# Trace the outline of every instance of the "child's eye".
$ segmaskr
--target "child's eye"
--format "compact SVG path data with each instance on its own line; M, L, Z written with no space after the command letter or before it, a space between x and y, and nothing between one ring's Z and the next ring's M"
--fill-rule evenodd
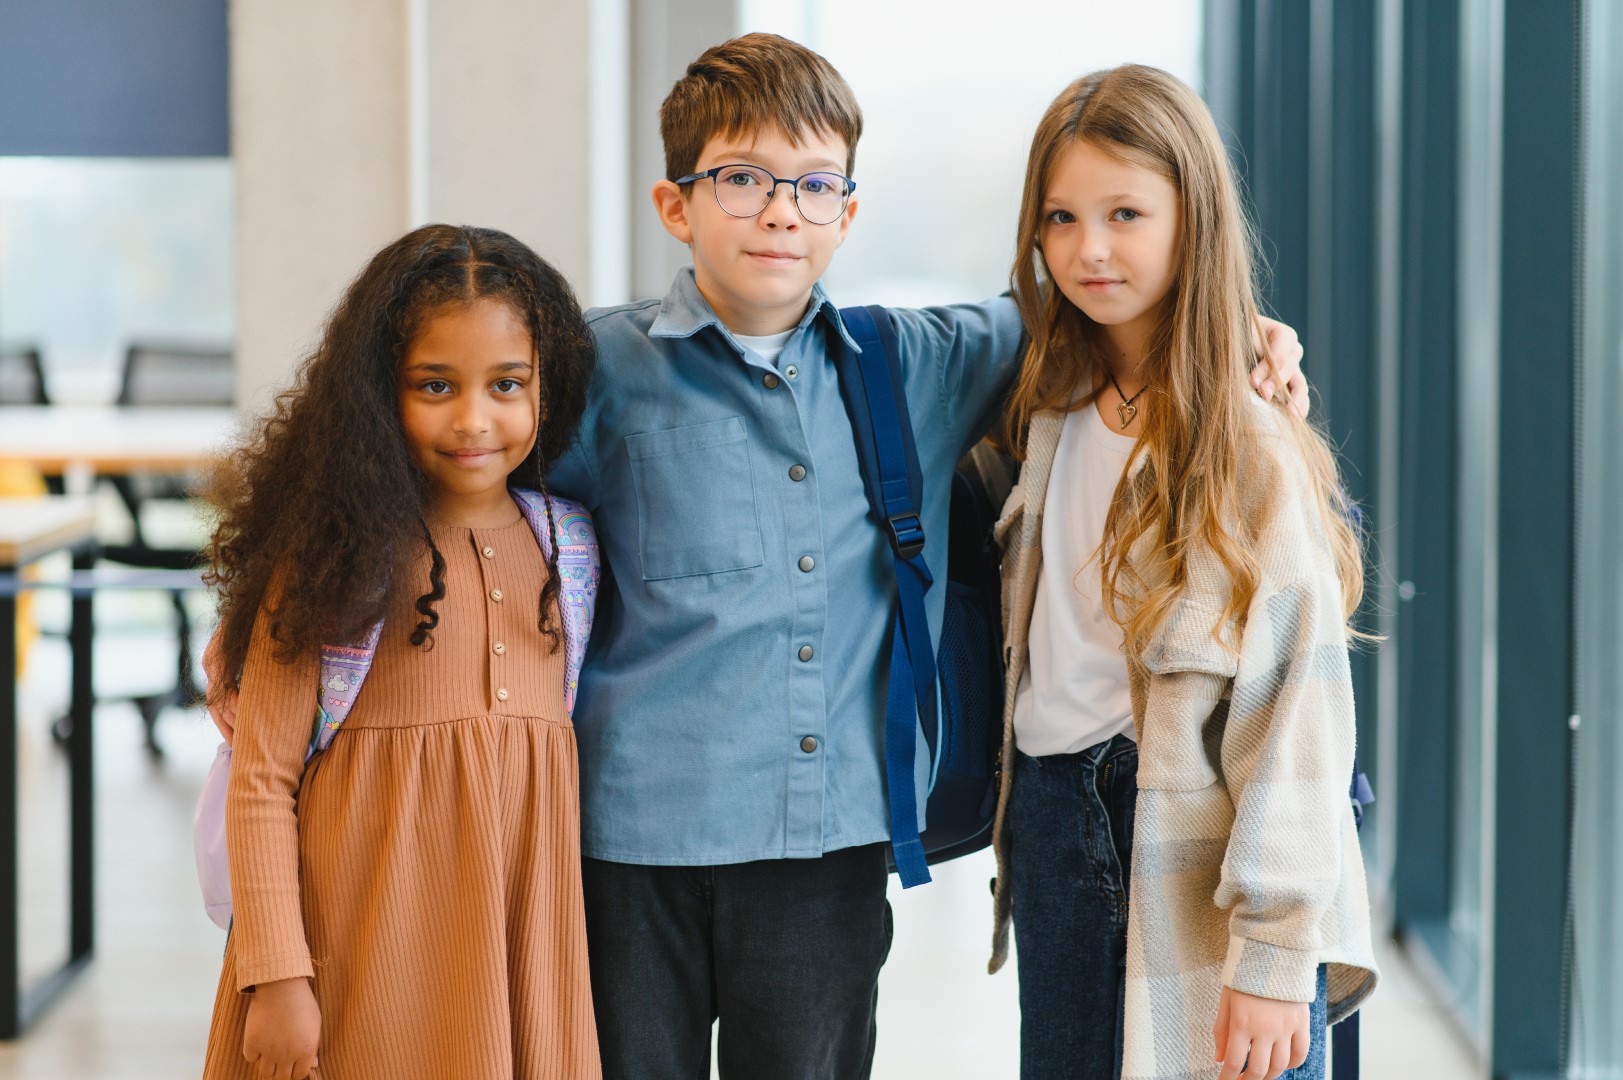
M1114 211L1112 215L1112 220L1127 222L1133 221L1142 215L1138 211L1123 207Z
M740 168L735 170L722 173L717 180L722 183L740 187L753 186L761 182L751 169Z
M1049 212L1046 219L1048 223L1058 225L1069 224L1075 221L1074 216L1068 211L1062 210L1054 210Z
M450 388L449 384L443 380L436 379L429 380L421 384L420 389L432 395L440 395L449 392Z
M504 394L509 394L517 392L523 386L519 379L512 378L506 378L498 380L494 385L494 389L499 393Z
M827 177L812 175L803 178L800 182L799 186L802 193L812 195L830 194L835 192L835 183Z

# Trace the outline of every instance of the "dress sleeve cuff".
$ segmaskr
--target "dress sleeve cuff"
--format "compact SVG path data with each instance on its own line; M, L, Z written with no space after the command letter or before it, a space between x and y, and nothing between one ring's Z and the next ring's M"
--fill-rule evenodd
M1288 948L1238 936L1231 936L1222 976L1222 984L1243 993L1270 999L1311 1003L1317 997L1317 956L1312 952Z
M235 981L239 992L245 992L258 985L299 977L314 978L314 966L308 953L288 953L260 958L237 958L235 969Z

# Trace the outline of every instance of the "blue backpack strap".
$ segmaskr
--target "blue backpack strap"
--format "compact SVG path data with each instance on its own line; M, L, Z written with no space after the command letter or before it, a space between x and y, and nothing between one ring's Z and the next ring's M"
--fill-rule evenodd
M918 729L922 726L933 755L938 718L935 659L923 599L934 580L922 556L926 539L922 524L922 477L907 407L894 330L884 307L842 308L841 317L861 352L850 351L835 333L830 333L830 349L838 371L841 391L851 421L870 505L893 550L899 602L891 633L889 688L886 701L885 756L893 858L904 889L931 881L921 841L914 768Z
M1359 1012L1355 1012L1331 1029L1330 1038L1333 1075L1339 1080L1358 1080L1360 1068L1360 1051ZM1349 792L1357 827L1361 829L1367 807L1375 801L1375 795L1366 775L1361 769L1358 757L1355 752L1353 776Z

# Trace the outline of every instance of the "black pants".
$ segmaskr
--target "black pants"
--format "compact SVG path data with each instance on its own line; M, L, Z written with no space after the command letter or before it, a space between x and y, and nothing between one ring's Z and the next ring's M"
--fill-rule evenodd
M889 950L892 933L884 844L837 851L818 859L787 859L708 867L657 867L584 859L584 885L592 986L605 1080L709 1080L711 1024L719 1018L719 1072L726 1080L867 1080L873 1064L878 975Z

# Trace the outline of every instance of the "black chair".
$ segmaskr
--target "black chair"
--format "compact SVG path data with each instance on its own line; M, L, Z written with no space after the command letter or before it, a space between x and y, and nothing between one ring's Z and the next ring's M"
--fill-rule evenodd
M236 383L234 357L230 350L155 343L135 343L128 346L117 404L123 407L173 407L234 405ZM197 565L200 553L194 549L153 543L143 519L143 509L155 502L187 498L190 487L184 479L166 476L129 475L109 478L130 515L134 537L130 545L103 545L102 554L112 561L145 568L188 569ZM171 704L189 704L199 697L193 674L191 630L182 590L173 590L170 595L177 619L177 685L171 692L134 699L142 717L148 750L156 757L163 753L155 737L155 724L162 709Z
M116 404L122 407L142 407L231 406L235 398L235 371L233 354L227 350L181 345L135 343L128 346ZM183 499L189 494L186 480L170 476L133 475L111 478L133 521L134 547L150 547L144 533L141 506L151 499Z
M42 357L38 348L26 346L0 347L0 405L49 405L50 401L45 382Z
M234 404L236 384L234 357L230 350L149 343L132 343L127 350L117 405L214 406Z

